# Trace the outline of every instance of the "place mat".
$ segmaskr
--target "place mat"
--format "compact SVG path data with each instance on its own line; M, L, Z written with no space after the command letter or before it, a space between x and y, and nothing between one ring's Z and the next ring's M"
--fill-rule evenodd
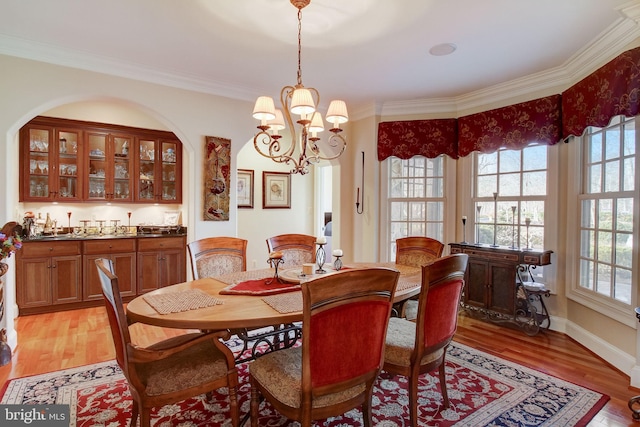
M290 293L268 296L261 299L266 303L281 314L291 313L293 312L302 311L303 307L302 294L300 291L295 293Z
M219 293L222 295L248 295L261 296L287 293L297 291L301 289L299 284L285 282L281 283L272 277L263 278L243 281L238 283L232 284L222 289Z
M422 274L412 274L410 275L400 275L395 292L407 290L417 287L421 286Z
M215 277L217 280L228 285L236 284L242 281L264 279L262 278L272 277L274 273L274 270L270 268L266 268L262 269L252 270L247 271L230 273Z
M199 289L188 289L188 290L177 292L153 294L147 294L143 295L144 300L160 314L165 314L181 312L208 307L216 305L223 304L223 301L210 295Z

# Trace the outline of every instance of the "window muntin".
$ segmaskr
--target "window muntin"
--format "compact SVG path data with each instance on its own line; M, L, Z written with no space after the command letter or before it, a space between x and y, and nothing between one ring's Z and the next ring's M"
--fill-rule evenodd
M395 259L395 240L402 237L413 236L425 236L444 241L444 160L443 155L433 159L420 156L415 156L407 160L391 157L388 162L389 188L388 192L389 224L389 259Z
M493 244L517 248L527 248L544 249L544 237L545 205L547 197L548 149L546 145L533 144L521 150L513 150L501 149L493 153L479 153L475 154L474 187L474 205L476 217L473 222L475 235L472 242L484 244Z
M589 128L584 138L584 146L582 163L583 177L580 199L580 247L578 288L629 306L632 302L633 292L632 274L634 261L633 254L634 218L635 206L638 202L635 192L635 174L636 154L635 120L617 117L607 128Z

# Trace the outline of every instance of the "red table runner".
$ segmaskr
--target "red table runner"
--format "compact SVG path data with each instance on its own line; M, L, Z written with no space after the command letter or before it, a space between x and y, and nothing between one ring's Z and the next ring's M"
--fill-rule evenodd
M281 283L271 277L261 279L249 280L230 285L222 289L219 293L221 295L250 295L261 296L278 294L282 293L298 291L301 289L300 284L287 282ZM270 284L266 283L273 280Z

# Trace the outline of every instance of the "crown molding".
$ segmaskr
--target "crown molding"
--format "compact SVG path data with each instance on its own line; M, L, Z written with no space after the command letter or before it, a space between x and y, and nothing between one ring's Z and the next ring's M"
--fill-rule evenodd
M382 103L382 115L389 116L440 114L447 113L454 118L480 111L490 105L494 108L520 102L561 92L599 68L626 50L630 44L640 38L640 3L635 0L620 7L619 10L623 16L608 28L590 44L575 54L561 66L461 95L457 97L386 102Z
M223 82L213 82L178 73L168 72L162 72L145 66L127 63L115 58L94 55L90 52L62 48L46 44L0 34L0 54L77 69L105 74L150 83L208 94L253 102L255 100L254 91L248 88Z

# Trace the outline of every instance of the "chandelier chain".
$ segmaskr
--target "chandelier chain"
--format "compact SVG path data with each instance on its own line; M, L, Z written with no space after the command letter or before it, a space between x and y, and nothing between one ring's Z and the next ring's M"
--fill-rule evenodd
M301 25L302 17L302 10L300 7L298 10L298 59L297 80L297 84L302 87L302 82L301 61L301 29L302 23Z

